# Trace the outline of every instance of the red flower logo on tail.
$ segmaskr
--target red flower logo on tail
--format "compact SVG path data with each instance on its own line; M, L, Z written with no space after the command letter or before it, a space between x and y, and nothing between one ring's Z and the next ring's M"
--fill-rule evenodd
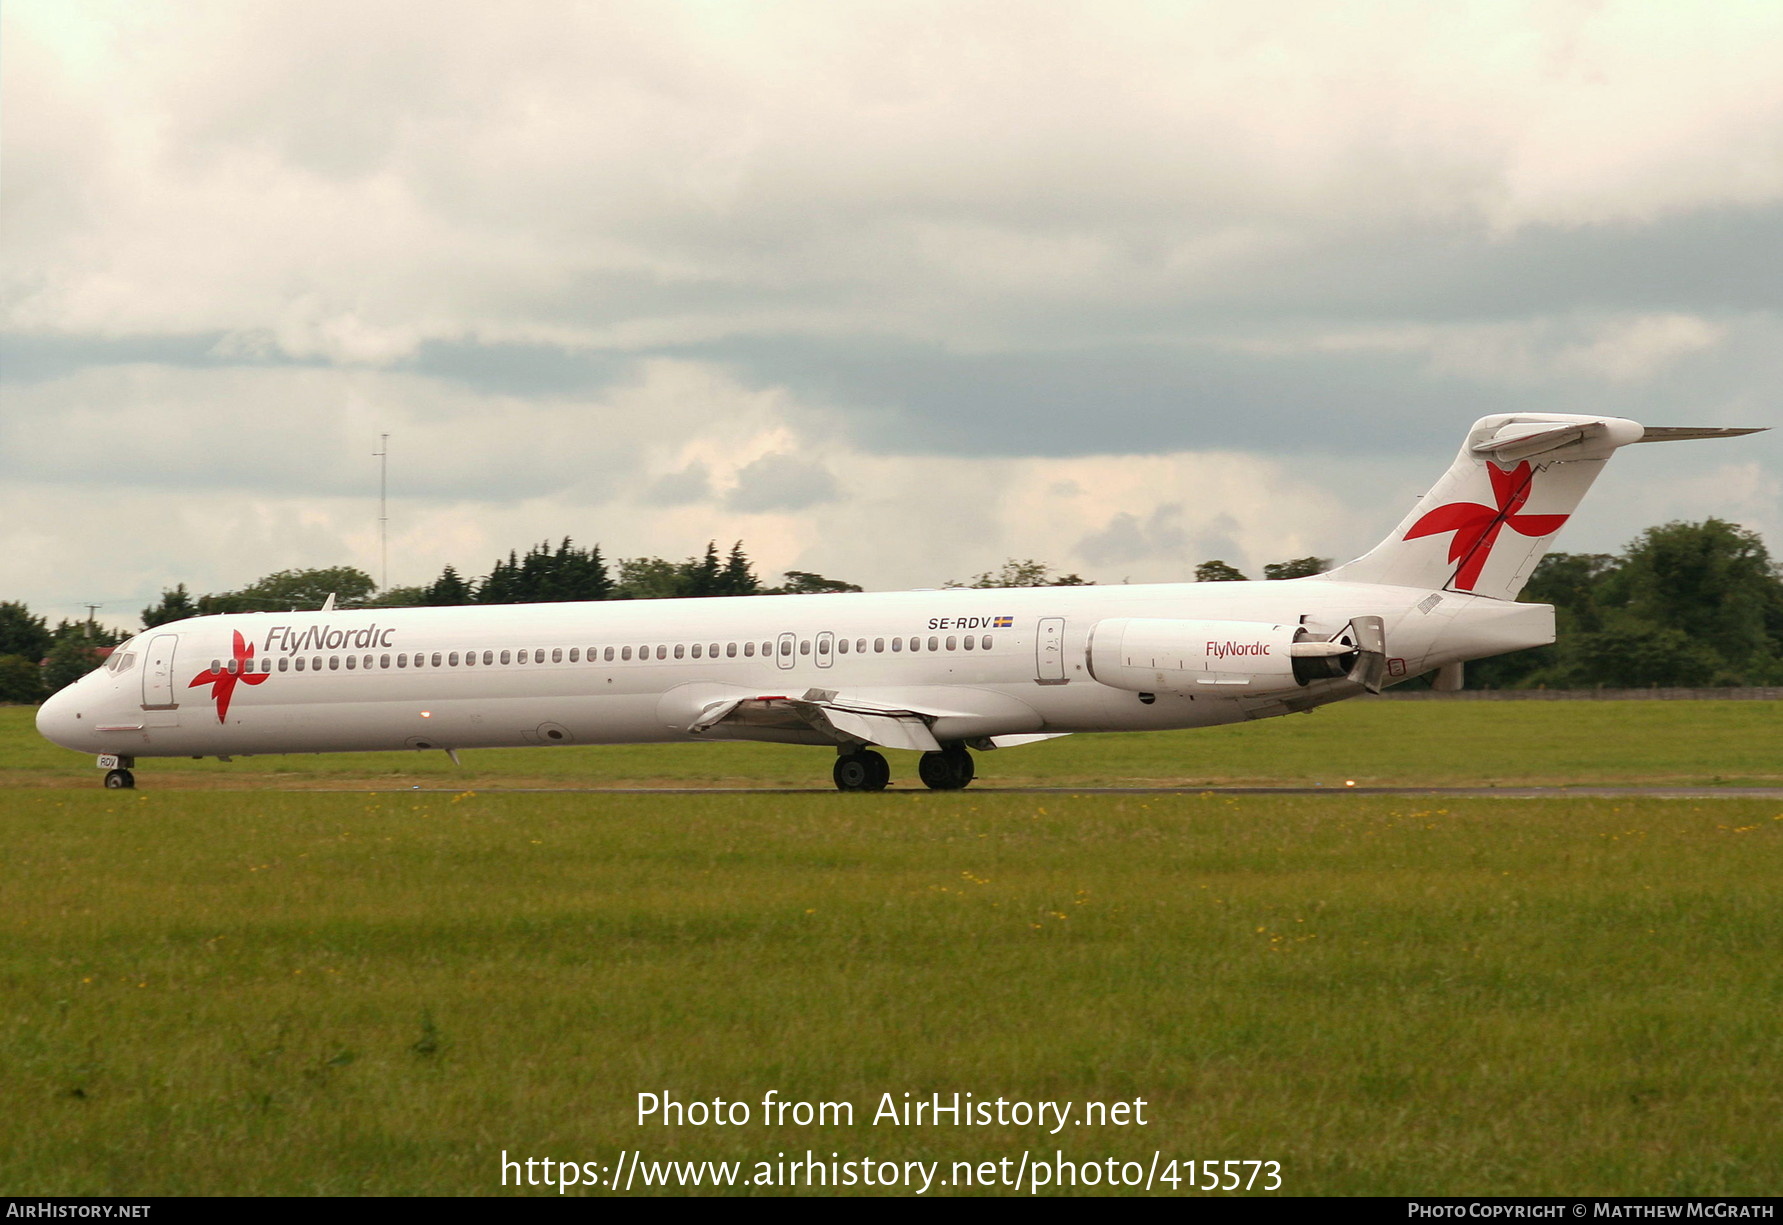
M1504 526L1526 536L1543 537L1558 531L1569 515L1525 515L1517 513L1528 500L1534 479L1530 463L1526 461L1507 471L1488 461L1487 467L1497 507L1461 502L1441 506L1421 517L1405 535L1406 540L1449 532L1454 532L1447 560L1461 563L1453 581L1456 588L1472 591Z
M236 684L258 685L270 678L267 674L249 671L255 651L254 646L246 644L240 632L235 631L233 645L233 668L216 671L207 668L190 682L188 688L210 683L213 688L212 696L216 703L219 722L224 722Z

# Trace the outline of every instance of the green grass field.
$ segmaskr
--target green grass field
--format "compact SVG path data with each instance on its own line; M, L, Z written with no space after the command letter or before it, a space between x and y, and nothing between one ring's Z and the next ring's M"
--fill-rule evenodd
M1204 786L1235 784L1481 785L1622 783L1775 785L1783 782L1783 704L1751 701L1574 702L1351 702L1296 716L1194 731L1078 736L980 755L979 774L984 785L1088 787L1129 785ZM273 756L222 761L144 760L137 771L141 786L280 788L606 786L828 787L832 752L817 748L747 744L465 750L460 768L439 752ZM29 707L0 707L0 787L98 785L91 757L58 748L36 736ZM915 754L891 753L895 786L915 787Z
M26 745L20 722L0 730L10 777L36 783L66 772L80 785L0 789L6 872L0 874L0 1187L10 1194L503 1194L500 1154L611 1165L623 1150L654 1160L772 1160L779 1154L942 1162L1012 1159L1277 1160L1289 1194L1776 1194L1783 1133L1783 803L1778 800L1006 794L601 795L278 790L453 778L372 774L390 758L300 759L341 771L296 776L272 758L159 779L150 764L139 793L104 792L78 756ZM1153 780L1209 740L1230 750L1220 777L1305 782L1323 755L1346 749L1388 781L1563 778L1567 760L1594 760L1597 781L1774 780L1775 718L1756 703L1626 704L1621 724L1595 704L1567 703L1533 740L1504 714L1551 718L1547 704L1377 705L1222 732L1071 740L987 757L1052 763L1041 780L1120 777L1094 746ZM763 783L823 755L733 746L584 751L579 774L573 750L467 756L468 775L585 782L690 781L727 754L720 780ZM895 1127L871 1122L879 1096L962 1092L981 1100L1148 1102L1146 1127ZM638 1092L758 1102L770 1088L787 1100L851 1102L854 1126L637 1126ZM1423 754L1373 745L1383 731L1416 734ZM1526 764L1502 776L1465 773L1500 755Z

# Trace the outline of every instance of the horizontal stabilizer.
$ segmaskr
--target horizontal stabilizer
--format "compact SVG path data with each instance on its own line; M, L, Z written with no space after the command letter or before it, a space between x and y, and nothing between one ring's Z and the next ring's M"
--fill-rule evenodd
M1636 442L1659 442L1736 437L1764 431L1767 427L1644 427L1642 436Z
M1590 435L1604 433L1606 428L1603 422L1567 423L1517 422L1505 426L1470 447L1471 453L1490 456L1503 463L1515 463L1579 441Z

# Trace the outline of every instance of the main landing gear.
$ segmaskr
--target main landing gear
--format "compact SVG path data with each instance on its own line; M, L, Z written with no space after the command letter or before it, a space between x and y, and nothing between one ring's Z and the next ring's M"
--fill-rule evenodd
M969 751L960 743L946 745L942 751L924 753L919 762L919 776L927 787L937 790L955 790L964 788L975 778L975 763Z
M934 790L955 790L965 788L975 778L975 763L969 751L962 744L954 743L940 751L924 753L919 762L918 774L925 785ZM891 770L884 757L874 750L862 748L839 754L833 769L833 778L838 789L844 791L881 791L888 785Z
M861 749L839 755L833 768L833 778L837 789L845 791L882 791L890 780L890 768L883 755L871 750Z

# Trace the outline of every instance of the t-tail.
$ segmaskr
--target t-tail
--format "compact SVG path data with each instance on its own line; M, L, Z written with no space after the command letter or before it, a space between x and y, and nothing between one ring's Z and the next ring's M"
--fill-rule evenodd
M1514 600L1613 452L1634 443L1738 436L1759 431L1745 428L1648 427L1620 418L1528 413L1487 416L1474 424L1449 470L1384 541L1363 556L1318 577L1328 580L1459 591L1501 600Z

